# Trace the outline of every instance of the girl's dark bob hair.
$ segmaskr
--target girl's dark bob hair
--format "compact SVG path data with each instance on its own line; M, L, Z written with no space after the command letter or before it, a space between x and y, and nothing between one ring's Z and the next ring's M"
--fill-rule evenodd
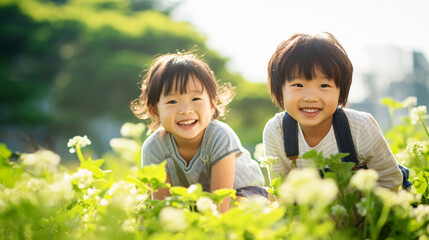
M156 58L152 65L143 78L141 89L142 91L141 95L130 103L130 107L135 116L141 119L151 119L148 134L157 129L160 125L157 119L152 117L155 112L156 107L162 93L166 95L173 91L179 91L181 94L186 93L191 76L197 79L201 82L203 89L207 91L212 105L215 109L213 119L216 119L224 115L226 106L232 99L234 94L233 89L230 84L225 84L219 87L212 71L207 64L192 53L177 53L175 54L168 54L162 55Z
M340 94L338 103L342 108L347 105L349 92L352 81L353 67L351 62L346 52L338 41L332 34L326 32L324 33L315 35L301 34L295 34L288 39L279 44L275 52L270 59L268 66L268 85L272 99L280 109L284 110L282 91L285 83L294 79L300 77L310 80L320 74L335 81L336 86L340 88Z

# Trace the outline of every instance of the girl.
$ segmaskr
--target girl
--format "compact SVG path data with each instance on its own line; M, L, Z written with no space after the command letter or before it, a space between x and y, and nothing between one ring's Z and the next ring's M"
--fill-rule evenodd
M142 90L140 97L131 103L131 109L136 116L142 119L152 119L148 131L156 131L147 138L142 147L142 165L157 164L166 161L167 182L174 186L182 186L187 187L192 184L200 183L205 191L212 192L220 188L235 189L238 196L247 197L253 195L267 196L267 192L263 187L264 179L258 164L251 159L249 152L242 147L239 139L232 129L226 124L215 119L224 114L226 104L230 102L233 96L231 85L224 85L219 88L213 73L207 64L192 54L179 54L165 54L157 58L143 79ZM155 199L163 199L170 195L168 189L160 189L151 196ZM220 211L223 212L229 209L229 197L221 205Z

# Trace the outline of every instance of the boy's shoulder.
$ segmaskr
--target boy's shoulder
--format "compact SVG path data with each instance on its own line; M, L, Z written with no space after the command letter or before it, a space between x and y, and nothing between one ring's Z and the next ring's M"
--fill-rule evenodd
M373 120L374 119L372 115L370 113L353 109L349 108L343 108L344 113L345 113L350 124L357 125L365 125L370 124Z

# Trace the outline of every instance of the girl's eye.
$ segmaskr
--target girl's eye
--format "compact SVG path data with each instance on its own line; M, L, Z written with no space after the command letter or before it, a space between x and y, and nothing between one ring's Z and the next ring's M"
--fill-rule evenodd
M193 101L198 101L202 99L198 97L197 97L196 97L191 100Z
M178 102L175 100L171 100L166 103L168 104L175 104Z
M295 87L303 87L303 85L299 83L296 83L291 86Z
M321 87L322 88L326 88L331 86L328 84L321 84L320 88Z

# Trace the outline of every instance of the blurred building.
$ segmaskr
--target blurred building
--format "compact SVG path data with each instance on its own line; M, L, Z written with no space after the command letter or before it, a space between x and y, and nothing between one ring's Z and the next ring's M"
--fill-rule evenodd
M401 101L410 96L415 96L418 100L418 105L424 105L429 106L429 64L423 53L416 51L406 51L393 47L387 47L383 48L369 49L368 54L368 63L367 70L361 74L365 87L364 93L366 97L361 103L353 103L352 108L368 112L372 114L378 122L383 130L390 128L390 119L387 108L380 104L380 99L387 96L391 97L396 100ZM398 118L407 113L405 109L396 112L394 117Z

